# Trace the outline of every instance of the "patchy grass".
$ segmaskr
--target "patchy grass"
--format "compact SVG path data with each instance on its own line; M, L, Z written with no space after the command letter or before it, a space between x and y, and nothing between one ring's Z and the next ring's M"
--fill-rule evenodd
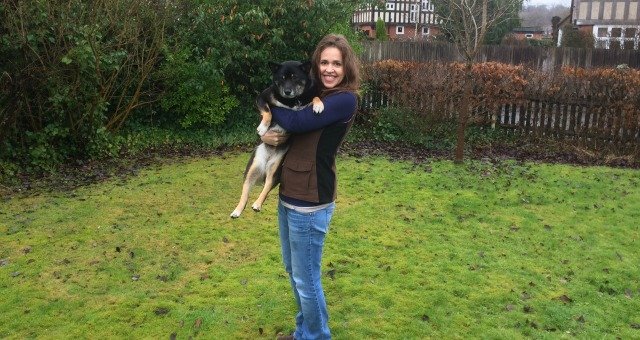
M640 176L637 170L505 162L496 163L472 161L460 167L443 160L419 165L377 157L340 157L340 195L324 253L324 283L331 315L331 326L335 339L398 338L611 338L640 338L640 254ZM274 194L270 197L259 215L248 209L238 221L228 217L238 199L247 153L228 153L223 156L188 160L145 169L125 180L115 179L65 192L55 192L5 200L0 207L0 338L140 338L195 337L228 339L273 338L278 331L291 332L295 310L288 282L280 262Z

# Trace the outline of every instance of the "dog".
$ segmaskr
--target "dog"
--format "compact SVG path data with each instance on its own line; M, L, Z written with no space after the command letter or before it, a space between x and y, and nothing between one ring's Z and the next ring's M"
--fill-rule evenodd
M312 64L308 61L304 62L296 61L285 61L281 63L269 62L273 79L273 83L256 98L256 105L262 117L261 124L256 128L260 137L270 130L278 132L285 133L283 128L272 122L271 106L283 107L295 110L301 110L309 105L313 105L314 114L320 114L324 109L324 105L317 95L319 91L316 82L308 75ZM246 206L251 188L259 180L264 181L264 186L258 198L251 207L254 211L259 212L269 192L279 184L280 172L280 166L288 149L288 144L273 146L261 142L256 148L250 158L245 170L241 196L236 208L230 215L231 218L238 218Z

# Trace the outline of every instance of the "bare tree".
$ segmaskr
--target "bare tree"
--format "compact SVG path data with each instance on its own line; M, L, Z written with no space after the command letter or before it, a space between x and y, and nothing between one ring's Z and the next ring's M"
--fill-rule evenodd
M505 21L517 18L519 11L522 7L522 0L442 0L435 9L441 21L441 27L445 35L455 43L461 56L465 63L465 79L463 83L464 88L463 95L459 102L459 106L457 130L457 142L455 154L455 163L462 163L465 139L465 133L468 122L475 105L471 99L474 86L472 72L473 64L489 30Z

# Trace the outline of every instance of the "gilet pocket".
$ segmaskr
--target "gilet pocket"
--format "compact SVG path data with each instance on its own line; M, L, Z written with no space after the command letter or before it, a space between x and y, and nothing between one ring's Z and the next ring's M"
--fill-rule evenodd
M313 163L308 161L288 161L283 164L281 182L285 187L287 192L294 194L309 194L310 180L313 167Z

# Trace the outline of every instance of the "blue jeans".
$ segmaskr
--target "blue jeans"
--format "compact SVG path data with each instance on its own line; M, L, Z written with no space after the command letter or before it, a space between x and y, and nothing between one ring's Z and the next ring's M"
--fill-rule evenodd
M289 276L298 309L296 317L296 329L294 335L295 339L332 339L328 325L328 313L324 294L321 283L321 260L324 242L331 218L335 207L334 203L323 209L312 213L301 213L285 207L279 202L278 211L279 229L283 261L285 269Z

